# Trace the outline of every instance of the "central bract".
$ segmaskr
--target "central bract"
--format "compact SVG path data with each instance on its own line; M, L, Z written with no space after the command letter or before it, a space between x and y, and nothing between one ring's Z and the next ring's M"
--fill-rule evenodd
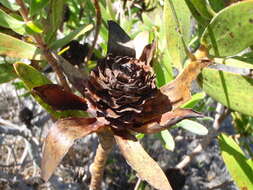
M109 53L107 57L99 61L96 67L92 70L87 84L86 97L89 101L94 108L95 106L97 117L103 117L112 124L113 128L137 127L138 123L136 119L142 112L146 102L156 96L158 92L155 83L155 76L153 73L152 68L143 61L127 56L113 56Z

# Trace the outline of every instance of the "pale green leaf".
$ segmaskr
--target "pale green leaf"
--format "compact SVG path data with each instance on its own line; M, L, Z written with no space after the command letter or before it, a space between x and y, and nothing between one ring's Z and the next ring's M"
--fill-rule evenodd
M14 0L14 2L10 0L1 0L0 3L7 8L11 10L16 11L20 8L16 3Z
M201 73L198 78L199 83L201 88L209 95L216 100L229 108L242 113L253 116L253 103L252 99L253 91L253 78L247 74L243 75L239 73L233 73L239 71L243 69L249 69L247 70L253 69L253 65L235 59L231 59L223 60L215 59L217 62L222 61L225 65L232 66L234 72L219 70L212 68L205 68Z
M165 148L171 151L174 151L175 146L175 142L172 135L171 134L168 130L164 130L162 131L161 132L161 136L163 140L165 143Z
M166 30L167 47L170 55L173 61L173 65L180 70L182 69L182 65L184 60L186 57L185 49L184 48L181 37L183 37L186 43L188 43L190 38L190 30L191 14L185 2L186 1L179 0L165 0L164 3L163 20ZM178 19L180 26L177 24L175 16L173 15L172 8L170 5L169 1L174 5L175 9L176 15ZM182 33L182 36L179 34Z
M9 15L0 9L0 26L5 27L3 28L8 28L12 30L17 33L22 35L26 33L25 24L23 21L20 21L13 17Z
M199 92L201 93L197 93L192 96L191 99L181 106L183 108L193 108L197 103L205 98L206 94L203 92Z
M239 189L246 189L248 190L253 189L253 163L251 159L247 159L238 144L230 137L222 133L219 137L219 142L223 159L227 167L229 172Z
M190 120L187 119L183 120L176 125L178 126L198 135L207 135L208 133L208 129L201 124L197 122Z
M39 60L41 59L41 55L39 49L35 46L31 44L25 42L11 36L1 33L0 34L0 55L11 57L24 59Z
M229 56L234 55L240 52L251 45L253 45L253 1L245 1L238 3L233 4L219 12L212 20L208 27L204 32L201 39L201 43L207 47L211 49L211 54L213 54L213 50L214 46L217 46L218 54L221 56ZM211 41L213 41L210 36L214 36L213 37L215 44Z

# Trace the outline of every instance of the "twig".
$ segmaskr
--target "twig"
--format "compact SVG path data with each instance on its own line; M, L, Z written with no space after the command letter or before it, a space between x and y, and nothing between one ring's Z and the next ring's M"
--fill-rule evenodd
M98 146L93 164L91 166L91 177L90 190L100 190L101 188L101 184L103 176L105 166L108 156L111 151L112 147L114 143L114 139L111 133L111 131L107 130L106 130L102 132L98 134L98 135L100 142Z
M134 190L138 190L140 185L142 181L142 180L139 176L135 186Z
M29 145L27 141L25 140L24 139L25 145L22 155L19 160L18 163L19 165L20 163L20 166L23 164L28 154L29 150Z
M22 128L6 120L3 120L1 117L0 120L0 124L1 124L5 125L3 126L0 125L0 133L16 136L20 136L24 138L29 144L31 146L30 151L31 152L30 154L33 159L33 155L35 155L38 153L39 147L39 143L37 139L33 137L31 132L30 130L26 128ZM41 160L35 159L37 165L39 165L40 161Z
M233 184L233 181L226 181L221 184L217 185L213 187L208 188L208 190L222 189L223 189L229 185Z
M25 2L24 4L23 0L16 0L16 3L20 6L20 10L19 11L23 18L25 22L28 22L29 20L28 16L29 12L26 6L25 7Z
M7 152L6 161L6 165L9 165L10 155L11 157L11 152L12 152L10 148L8 146L6 147L8 154ZM16 165L15 163L14 165Z
M98 0L94 0L94 5L96 12L96 20L97 22L95 30L95 34L94 39L92 45L89 49L87 56L84 61L85 63L86 64L87 64L91 57L97 41L100 29L100 28L102 21L101 12L99 4L99 1Z
M57 75L61 84L64 88L65 90L70 91L72 91L71 90L64 75L63 74L61 67L59 65L61 64L57 62L52 55L48 47L44 42L42 36L35 34L33 37L35 41L38 45L39 47L42 51L45 58L52 67L55 72ZM25 22L29 22L31 21L29 17L28 16L28 12L29 12L23 1L24 0L16 0L16 2L20 7L20 13L22 16Z
M216 113L213 125L213 127L209 129L209 131L208 135L203 138L201 142L197 146L190 154L184 157L182 161L179 162L176 166L176 168L182 169L183 168L189 164L193 158L204 150L206 149L206 148L210 143L214 136L215 137L217 134L217 132L222 122L226 117L229 113L227 110L226 112L224 106L219 103L218 102L216 109Z
M31 163L33 161L31 160L27 161L26 161L22 163L14 164L16 163L10 164L6 165L8 164L1 164L0 162L0 168L3 167L1 168L6 168L18 166L22 166L22 165Z
M14 150L15 148L15 143L10 146L13 157L14 161L16 165L18 164L16 155Z

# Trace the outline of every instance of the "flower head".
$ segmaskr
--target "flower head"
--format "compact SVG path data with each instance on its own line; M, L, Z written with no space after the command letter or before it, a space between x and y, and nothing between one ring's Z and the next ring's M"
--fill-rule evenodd
M109 21L109 29L108 52L105 58L98 61L97 65L90 73L89 77L85 79L83 97L79 97L69 92L65 91L59 85L50 84L34 88L33 92L40 96L43 100L57 110L77 109L89 112L93 116L90 118L67 118L59 120L56 123L50 130L45 142L42 164L42 172L45 180L49 179L58 164L76 139L83 137L91 133L106 129L110 129L117 138L136 140L131 131L146 133L155 133L168 128L170 126L186 118L200 117L200 114L190 109L182 109L177 106L184 98L180 97L171 93L173 95L168 97L164 91L156 87L155 82L155 76L151 64L156 44L154 42L144 47L141 57L137 58L130 38L115 22ZM174 82L170 87L171 92L179 90L175 86ZM117 141L124 152L124 143L118 141ZM128 160L132 158L122 152ZM47 165L53 166L48 169Z

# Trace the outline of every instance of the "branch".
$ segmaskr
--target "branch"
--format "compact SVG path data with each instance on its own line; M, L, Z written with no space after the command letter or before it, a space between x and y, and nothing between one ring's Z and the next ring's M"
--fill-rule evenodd
M112 147L114 143L114 139L110 131L108 130L106 130L102 132L98 134L98 135L100 142L96 152L95 158L93 163L91 166L91 177L90 190L100 190L101 188L101 184L103 177L104 170L105 166L108 156L112 149Z
M86 64L87 64L91 57L97 41L101 25L102 21L101 12L99 4L99 1L98 0L94 0L94 5L96 12L96 18L97 22L96 26L94 39L92 44L91 49L90 47L87 55L87 56L84 61L85 63Z
M59 65L61 64L55 60L47 45L45 44L41 35L35 34L33 37L35 41L38 45L39 47L42 51L45 58L52 67L55 72L57 75L61 84L64 88L65 90L70 91L72 91L71 90L64 75L63 74L61 67ZM28 15L28 11L29 12L26 6L25 5L23 0L16 0L16 2L20 7L20 13L26 23L30 21L32 21L31 20Z
M218 102L216 109L216 113L213 125L213 127L209 129L208 135L204 137L200 143L195 148L190 154L185 156L182 161L177 164L176 167L177 168L181 169L188 165L196 155L200 154L203 150L205 150L210 143L213 138L213 137L217 136L217 132L221 124L229 113L229 111L225 111L225 107L219 103Z

